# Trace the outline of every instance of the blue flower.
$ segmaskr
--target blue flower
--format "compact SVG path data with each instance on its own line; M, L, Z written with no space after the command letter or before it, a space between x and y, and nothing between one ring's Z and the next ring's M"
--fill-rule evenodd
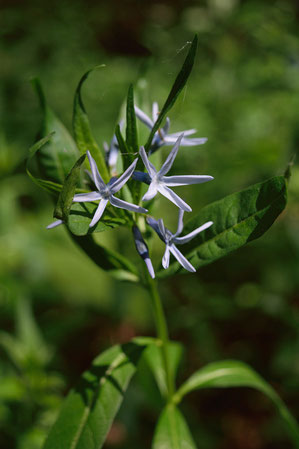
M134 173L134 179L146 182L150 187L142 199L144 201L152 200L158 192L160 193L171 201L182 210L190 212L192 210L190 206L168 187L172 187L203 183L212 180L213 176L201 175L194 175L164 176L171 168L179 149L183 136L183 134L176 139L176 143L159 171L157 171L153 164L149 160L144 148L145 147L140 147L140 155L149 174L145 174L138 171Z
M129 203L114 196L114 194L121 189L131 176L135 168L138 158L136 158L132 164L128 168L119 178L112 177L106 186L99 172L96 163L88 150L87 153L92 173L92 178L97 189L96 191L74 195L73 202L91 202L101 200L89 226L92 227L99 221L109 201L112 206L125 209L133 212L144 213L149 212L145 209L136 205Z
M183 244L188 242L201 232L210 227L214 223L210 220L190 233L182 237L179 237L183 229L183 220L184 210L179 211L178 225L176 233L172 234L164 225L163 219L156 220L151 217L147 217L147 222L156 232L160 238L166 245L165 252L163 256L162 263L163 268L167 269L169 267L170 253L171 253L185 269L191 272L195 272L196 270L192 265L178 249L177 250L176 244Z
M167 116L165 125L161 128L157 130L152 141L151 146L149 151L149 155L151 154L164 145L171 145L175 143L177 139L180 135L185 134L181 142L181 146L195 146L203 144L207 141L207 138L189 138L188 136L192 135L198 131L195 129L189 129L184 131L168 134L170 126L170 120ZM135 105L135 112L140 121L144 124L151 130L158 118L159 112L158 103L154 102L152 108L152 119L139 108Z
M155 276L155 275L153 267L149 254L148 248L146 242L145 242L139 229L135 224L132 229L134 238L135 245L138 253L144 261L146 265L150 275L154 280Z

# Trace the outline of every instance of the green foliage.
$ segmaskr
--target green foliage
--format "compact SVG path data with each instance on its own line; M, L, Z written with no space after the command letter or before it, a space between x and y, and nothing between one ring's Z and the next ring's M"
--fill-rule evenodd
M196 446L194 442L186 422L183 416L176 406L172 404L170 404L165 407L160 417L155 431L153 443L153 449L196 449Z
M48 141L42 146L37 154L38 156L39 167L42 175L51 181L61 183L61 185L75 163L79 156L79 152L73 139L65 127L48 106L40 83L38 79L34 79L33 84L38 95L43 115L42 127L40 133L41 137L47 136L51 133L53 133L51 140Z
M100 449L105 440L115 415L122 401L126 390L133 374L144 347L133 341L125 345L112 347L94 360L90 369L82 375L81 380L77 387L71 391L64 404L63 408L44 445L44 449Z
M285 423L290 435L293 439L295 446L299 448L299 427L296 421L283 402L272 387L258 374L254 370L244 363L238 361L229 360L209 364L193 374L190 378L186 380L176 393L174 400L178 403L184 395L198 389L209 388L249 387L259 390L272 400Z
M269 228L285 207L287 198L286 182L283 176L278 176L261 183L252 186L240 192L230 195L203 208L198 215L189 221L184 228L184 232L187 234L210 219L214 223L209 229L200 234L184 247L184 252L194 267L198 268L214 261L249 242L263 235ZM183 272L182 268L177 262L173 262L168 269L159 272L159 277L166 277L174 274L178 272Z
M126 146L130 154L127 154L123 156L124 161L124 167L125 169L132 163L139 151L137 129L136 122L136 118L134 106L134 96L133 85L130 85L128 92L127 98L126 117Z
M73 116L73 126L74 134L76 142L81 154L85 154L88 149L96 162L103 179L106 184L109 180L109 176L104 157L102 152L95 140L92 134L88 118L82 99L81 90L83 84L89 75L94 69L91 69L84 74L80 80L78 86L76 90L74 101ZM95 68L104 67L104 64Z

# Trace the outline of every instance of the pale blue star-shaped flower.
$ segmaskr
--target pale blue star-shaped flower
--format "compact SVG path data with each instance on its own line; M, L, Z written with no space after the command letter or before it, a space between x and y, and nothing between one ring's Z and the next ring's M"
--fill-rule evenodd
M129 203L114 196L115 193L119 191L130 178L135 168L138 158L136 158L132 164L128 168L119 178L111 178L107 185L104 182L99 172L96 163L88 150L87 154L91 169L92 174L92 178L97 189L96 191L74 195L73 202L91 202L101 200L89 226L92 227L99 221L108 203L115 207L125 209L134 212L143 213L147 213L148 211L140 206Z
M151 200L158 192L160 193L171 201L182 210L190 212L192 210L190 206L174 192L168 187L172 187L203 183L212 180L213 176L201 175L192 175L164 176L168 173L172 166L178 151L181 142L183 138L183 134L177 139L173 148L159 171L157 171L153 164L149 160L144 148L145 147L140 147L140 155L148 172L148 174L136 171L133 177L137 180L142 181L149 184L149 189L141 200L146 201Z
M147 217L147 222L156 232L162 241L166 244L166 248L163 256L162 263L163 268L166 269L169 267L170 253L172 253L179 263L187 270L191 272L195 272L196 270L192 265L186 258L178 249L175 244L183 244L188 242L201 232L210 227L214 223L210 220L190 233L182 237L178 237L182 233L183 227L183 218L184 210L179 211L178 225L176 233L172 234L164 225L163 219L156 220L151 217Z
M171 145L176 142L177 138L182 134L184 134L181 144L181 146L195 146L203 144L207 141L207 138L203 138L187 137L194 134L198 131L195 129L189 129L184 131L168 134L170 126L170 120L167 116L165 125L157 130L152 141L151 146L149 151L149 155L151 154L164 145ZM152 108L152 119L139 108L135 105L135 113L139 120L144 124L151 130L158 118L159 112L158 103L154 101Z

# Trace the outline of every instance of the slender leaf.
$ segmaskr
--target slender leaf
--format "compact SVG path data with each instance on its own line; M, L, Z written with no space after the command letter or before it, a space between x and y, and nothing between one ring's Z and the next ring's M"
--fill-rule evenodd
M152 449L196 449L196 446L194 442L186 422L183 416L176 406L172 404L168 404L164 409L160 417L155 431Z
M158 117L150 134L147 142L144 149L148 150L149 149L155 133L159 128L167 114L174 104L178 96L184 87L189 77L193 67L197 48L197 44L198 40L196 34L189 49L187 56L179 73L173 85L169 95Z
M89 121L82 99L81 92L82 86L85 81L89 75L94 69L91 69L84 74L80 80L76 91L74 99L73 118L73 126L75 138L76 142L81 154L85 154L88 149L95 160L102 177L106 183L109 181L109 175L107 167L105 161L104 155L94 138L92 134ZM104 65L96 67L97 68L104 67Z
M160 343L158 340L153 344L148 346L143 356L145 359L153 374L162 396L166 396L167 392L166 376L165 372L161 352ZM181 344L176 342L170 342L168 346L168 354L170 369L172 373L172 377L176 377L177 370L182 357L183 352L183 348Z
M38 79L33 79L33 85L38 95L43 113L43 119L41 133L40 132L42 138L54 132L51 139L41 147L37 155L38 159L39 168L42 176L54 182L62 184L65 178L70 171L79 156L79 152L73 139L67 130L46 103L45 97L40 83Z
M228 196L203 208L199 214L188 222L184 229L185 234L190 232L206 222L211 220L215 223L208 229L201 233L187 244L179 247L196 269L214 261L249 242L263 235L271 226L275 220L284 209L286 205L287 197L287 189L286 182L283 176L277 176L268 180L250 187L240 192ZM178 272L187 272L176 262L172 262L168 270L161 270L158 274L159 277L166 277L174 274Z
M47 191L48 193L53 194L56 196L61 191L62 187L62 185L49 181L38 178L32 174L29 168L30 162L38 150L40 150L43 146L49 142L52 137L54 133L55 132L53 132L41 139L37 142L29 149L29 153L28 157L26 161L26 170L28 175L32 181L40 187Z
M58 198L57 204L54 211L54 217L61 219L66 223L68 222L68 218L70 210L72 205L73 199L79 179L81 166L87 156L84 153L78 160L75 164L70 172L67 176L64 182L62 189Z
M124 170L131 164L133 160L138 154L139 149L138 144L137 128L136 123L136 118L134 106L134 96L133 87L131 84L128 91L127 99L126 114L126 145L128 150L130 154L124 156Z
M120 254L106 248L105 248L94 241L92 235L86 235L81 237L71 234L71 236L75 243L77 243L86 254L102 269L109 272L112 275L119 280L134 282L139 282L138 273L136 267L126 258Z
M299 447L299 428L295 419L272 387L257 373L250 367L244 363L237 361L229 360L209 364L196 372L179 388L174 398L175 402L179 402L184 395L197 389L208 388L248 387L254 388L260 391L269 397L275 404L288 429L289 433L297 447Z
M125 345L112 347L94 360L90 369L84 373L78 386L70 392L65 402L56 422L52 428L44 445L44 449L100 449L103 445L110 427L122 401L131 378L136 370L136 366L144 348L133 341Z

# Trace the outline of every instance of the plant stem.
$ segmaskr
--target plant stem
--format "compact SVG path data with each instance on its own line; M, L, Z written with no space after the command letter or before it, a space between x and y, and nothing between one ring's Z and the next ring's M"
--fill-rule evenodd
M154 308L155 322L156 323L157 335L161 342L161 353L164 366L168 396L168 402L172 399L175 389L174 381L172 373L170 368L169 355L168 349L169 345L168 331L167 324L161 300L158 290L157 286L157 282L154 280L147 273L147 284L149 292L151 296Z

